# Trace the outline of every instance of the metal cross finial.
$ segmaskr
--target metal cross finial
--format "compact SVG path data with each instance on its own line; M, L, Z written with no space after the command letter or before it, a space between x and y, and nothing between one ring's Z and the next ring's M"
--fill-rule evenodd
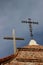
M29 25L30 30L29 28L30 32L30 35L33 40L33 37L32 28L32 24L38 24L38 22L35 22L31 21L31 18L28 18L28 21L22 21L22 23L28 23Z

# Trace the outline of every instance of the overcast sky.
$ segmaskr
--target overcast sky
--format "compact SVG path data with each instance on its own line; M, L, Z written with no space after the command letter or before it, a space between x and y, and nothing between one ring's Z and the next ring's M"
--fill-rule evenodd
M40 23L37 25L33 25L33 30L34 38L37 42L38 43L42 45L43 45L43 0L0 0L0 37L3 36L3 37L6 36L12 36L12 29L15 29L16 31L16 37L22 37L26 39L23 41L16 41L17 45L17 47L19 47L24 46L28 44L30 40L30 35L29 28L28 24L22 24L21 21L24 20L28 20L28 18L31 18L33 22L34 20L36 22L37 21ZM8 40L10 41L4 40L1 38L0 39L0 58L13 54L13 41L12 41Z

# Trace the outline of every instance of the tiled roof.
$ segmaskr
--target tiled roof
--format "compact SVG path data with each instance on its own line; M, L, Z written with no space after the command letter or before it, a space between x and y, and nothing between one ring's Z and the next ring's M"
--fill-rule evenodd
M30 45L32 46L28 45L26 46L25 46L22 48L18 48L18 54L15 59L12 60L9 65L43 65L43 46L39 45ZM33 49L35 50L32 50ZM37 51L37 49L38 49L38 50Z

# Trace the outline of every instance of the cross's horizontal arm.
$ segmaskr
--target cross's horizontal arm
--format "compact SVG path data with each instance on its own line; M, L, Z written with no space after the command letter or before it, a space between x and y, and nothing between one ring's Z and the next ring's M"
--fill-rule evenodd
M22 23L29 23L38 24L38 22L34 22L28 21L22 21Z
M9 40L13 40L13 37L4 37L3 39ZM24 38L14 38L17 40L24 40Z

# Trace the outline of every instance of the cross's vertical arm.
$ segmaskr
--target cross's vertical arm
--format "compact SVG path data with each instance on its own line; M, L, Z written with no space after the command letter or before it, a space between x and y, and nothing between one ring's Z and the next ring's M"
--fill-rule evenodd
M32 28L32 24L30 22L29 26L30 34L31 38L33 38Z

